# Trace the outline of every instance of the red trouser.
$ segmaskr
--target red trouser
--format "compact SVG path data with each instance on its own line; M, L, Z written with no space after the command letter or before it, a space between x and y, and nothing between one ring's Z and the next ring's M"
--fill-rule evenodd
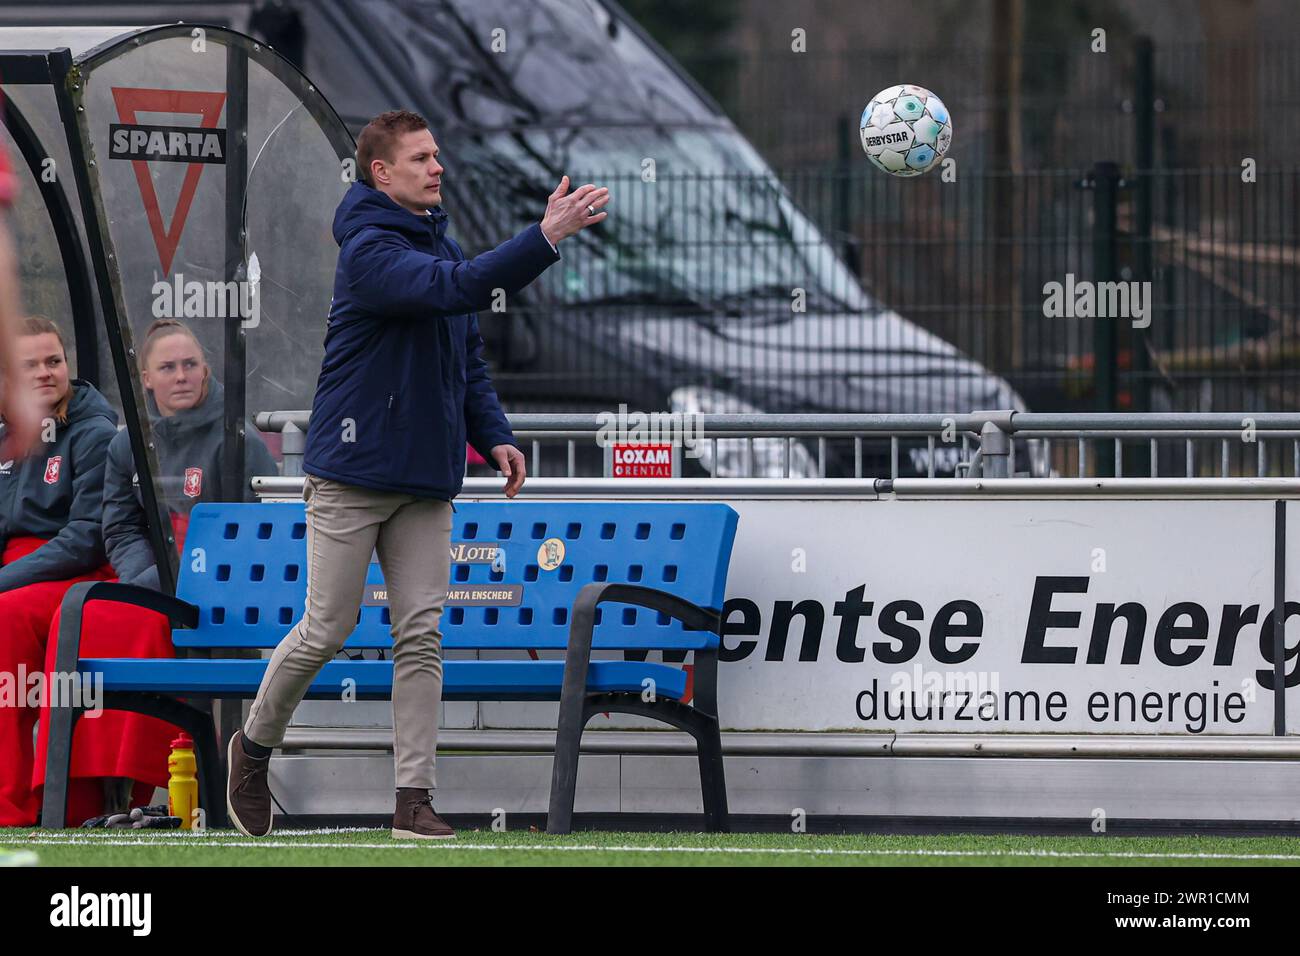
M27 705L26 687L15 686L18 674L53 670L60 604L66 591L77 581L114 580L113 570L107 565L91 573L62 581L44 582L0 593L0 678L10 681L17 699L0 698L0 826L31 826L38 820L45 767L45 733L49 721L42 719L38 746L33 750L33 728L41 711ZM132 794L132 805L147 803L155 786L166 786L168 776L166 766L170 740L179 732L171 724L135 713L102 711L96 718L88 715L78 721L73 741L67 823L74 826L103 811L103 777L126 777L138 782ZM83 620L81 655L85 657L173 657L174 651L166 618L152 611L102 602L87 603ZM8 564L37 549L44 541L36 538L10 539L0 563Z

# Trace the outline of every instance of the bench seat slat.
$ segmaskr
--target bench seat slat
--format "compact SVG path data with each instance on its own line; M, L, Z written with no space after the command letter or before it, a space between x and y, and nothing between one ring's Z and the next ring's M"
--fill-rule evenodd
M567 631L555 634L519 626L501 626L491 629L444 628L442 650L564 650L567 646ZM593 650L699 650L716 643L716 638L708 632L690 632L657 627L652 624L640 629L626 628L597 629L592 644ZM207 648L273 649L290 629L250 629L247 635L228 634L226 639L203 641L200 646ZM348 650L391 649L393 645L389 628L378 629L356 629L345 644ZM619 605L601 605L605 611ZM178 636L192 632L178 630L174 633ZM176 646L186 646L184 641L176 639Z
M157 692L178 696L250 698L257 694L268 660L81 659L78 670L101 681L104 692ZM563 679L564 661L443 661L444 700L559 700ZM687 675L679 667L649 662L621 661L592 661L587 672L589 693L642 692L644 679L653 679L655 696L679 699L685 694ZM392 690L393 662L335 660L327 663L308 691L307 698L341 700L346 679L354 680L357 699L390 699Z

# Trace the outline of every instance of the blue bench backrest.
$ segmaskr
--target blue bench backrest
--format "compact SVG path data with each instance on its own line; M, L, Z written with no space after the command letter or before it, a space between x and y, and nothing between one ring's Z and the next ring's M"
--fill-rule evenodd
M631 583L663 589L703 607L722 608L737 514L726 504L659 502L458 502L451 541L469 560L451 563L450 587L464 591L518 589L508 603L485 606L447 606L442 617L443 648L514 648L561 649L567 646L570 608L582 586L593 581ZM274 647L303 613L306 590L306 529L304 504L204 503L190 514L176 594L200 608L200 626L173 632L177 647ZM694 648L716 643L716 635L688 631L664 614L628 605L606 604L599 609L593 645L599 648ZM381 604L364 603L347 647L391 647L389 608ZM563 560L547 571L538 552L550 543L550 557L555 557L557 539L563 546ZM379 564L370 564L366 595L383 582ZM504 553L504 568L492 557L498 547Z

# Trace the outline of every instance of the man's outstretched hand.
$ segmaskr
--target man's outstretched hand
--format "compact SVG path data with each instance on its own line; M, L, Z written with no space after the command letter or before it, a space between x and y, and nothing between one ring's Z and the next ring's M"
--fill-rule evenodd
M4 418L5 426L0 432L0 461L22 458L29 454L38 441L43 423L43 417L50 413L38 402L35 392L19 381L16 371L7 376L7 382L0 380L0 414Z
M569 179L566 174L548 200L547 210L541 223L543 233L551 243L555 244L589 226L603 221L609 214L600 210L610 201L608 188L587 184L579 187L566 196L569 186ZM597 213L592 215L589 206Z
M491 455L496 464L497 468L507 479L504 491L508 498L513 498L522 486L526 477L525 456L515 445L505 444L494 446L491 450Z

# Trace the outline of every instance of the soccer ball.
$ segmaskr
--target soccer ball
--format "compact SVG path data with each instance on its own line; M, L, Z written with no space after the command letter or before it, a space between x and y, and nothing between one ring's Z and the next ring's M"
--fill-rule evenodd
M873 165L895 176L915 176L924 173L943 158L951 142L952 124L946 107L936 95L921 87L913 85L897 85L885 89L874 96L862 114L860 128L862 145Z

